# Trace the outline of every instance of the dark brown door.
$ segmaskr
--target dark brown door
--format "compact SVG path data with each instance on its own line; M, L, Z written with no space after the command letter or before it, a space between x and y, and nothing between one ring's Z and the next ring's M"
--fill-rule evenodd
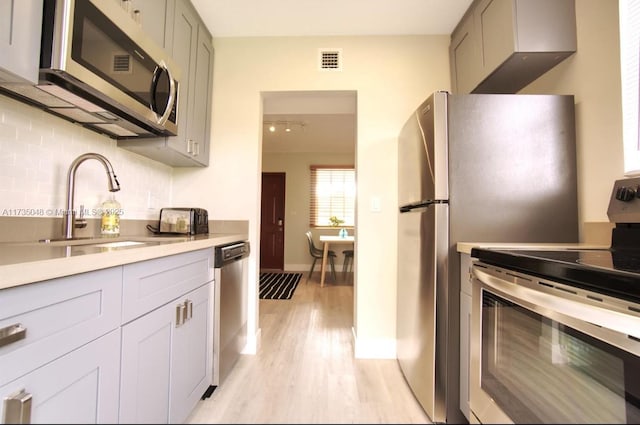
M284 224L285 202L285 173L262 173L261 216L260 259L260 269L273 269L284 270Z

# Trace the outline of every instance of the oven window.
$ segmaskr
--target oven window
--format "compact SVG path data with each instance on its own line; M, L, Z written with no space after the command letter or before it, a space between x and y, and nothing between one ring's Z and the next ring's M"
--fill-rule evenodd
M533 312L487 291L482 290L482 346L481 387L515 423L638 423L640 419L640 381L639 377L640 362L636 356L593 337Z

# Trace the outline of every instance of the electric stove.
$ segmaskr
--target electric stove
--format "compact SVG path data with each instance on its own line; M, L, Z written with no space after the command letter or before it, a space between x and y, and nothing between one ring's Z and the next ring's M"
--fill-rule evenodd
M470 255L485 263L564 283L576 287L634 302L640 302L640 177L617 180L614 184L607 212L610 222L616 224L613 228L610 249L507 249L473 248Z

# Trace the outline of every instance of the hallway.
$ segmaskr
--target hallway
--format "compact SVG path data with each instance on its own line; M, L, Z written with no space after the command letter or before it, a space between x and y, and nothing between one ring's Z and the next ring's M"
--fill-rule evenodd
M344 276L339 272L337 285L329 279L324 289L319 286L320 272L316 271L309 282L305 273L291 300L260 300L261 348L256 356L242 356L227 380L207 400L201 401L187 421L191 423L430 423L405 382L395 359L354 359L352 331L353 313L353 286L345 283Z

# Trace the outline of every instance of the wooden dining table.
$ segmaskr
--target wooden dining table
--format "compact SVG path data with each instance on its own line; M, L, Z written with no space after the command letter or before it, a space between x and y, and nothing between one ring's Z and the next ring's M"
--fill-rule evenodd
M319 239L323 246L323 255L321 269L321 276L320 283L323 288L325 280L326 265L329 249L330 244L354 244L355 240L355 236L350 235L346 236L326 235L320 235Z

